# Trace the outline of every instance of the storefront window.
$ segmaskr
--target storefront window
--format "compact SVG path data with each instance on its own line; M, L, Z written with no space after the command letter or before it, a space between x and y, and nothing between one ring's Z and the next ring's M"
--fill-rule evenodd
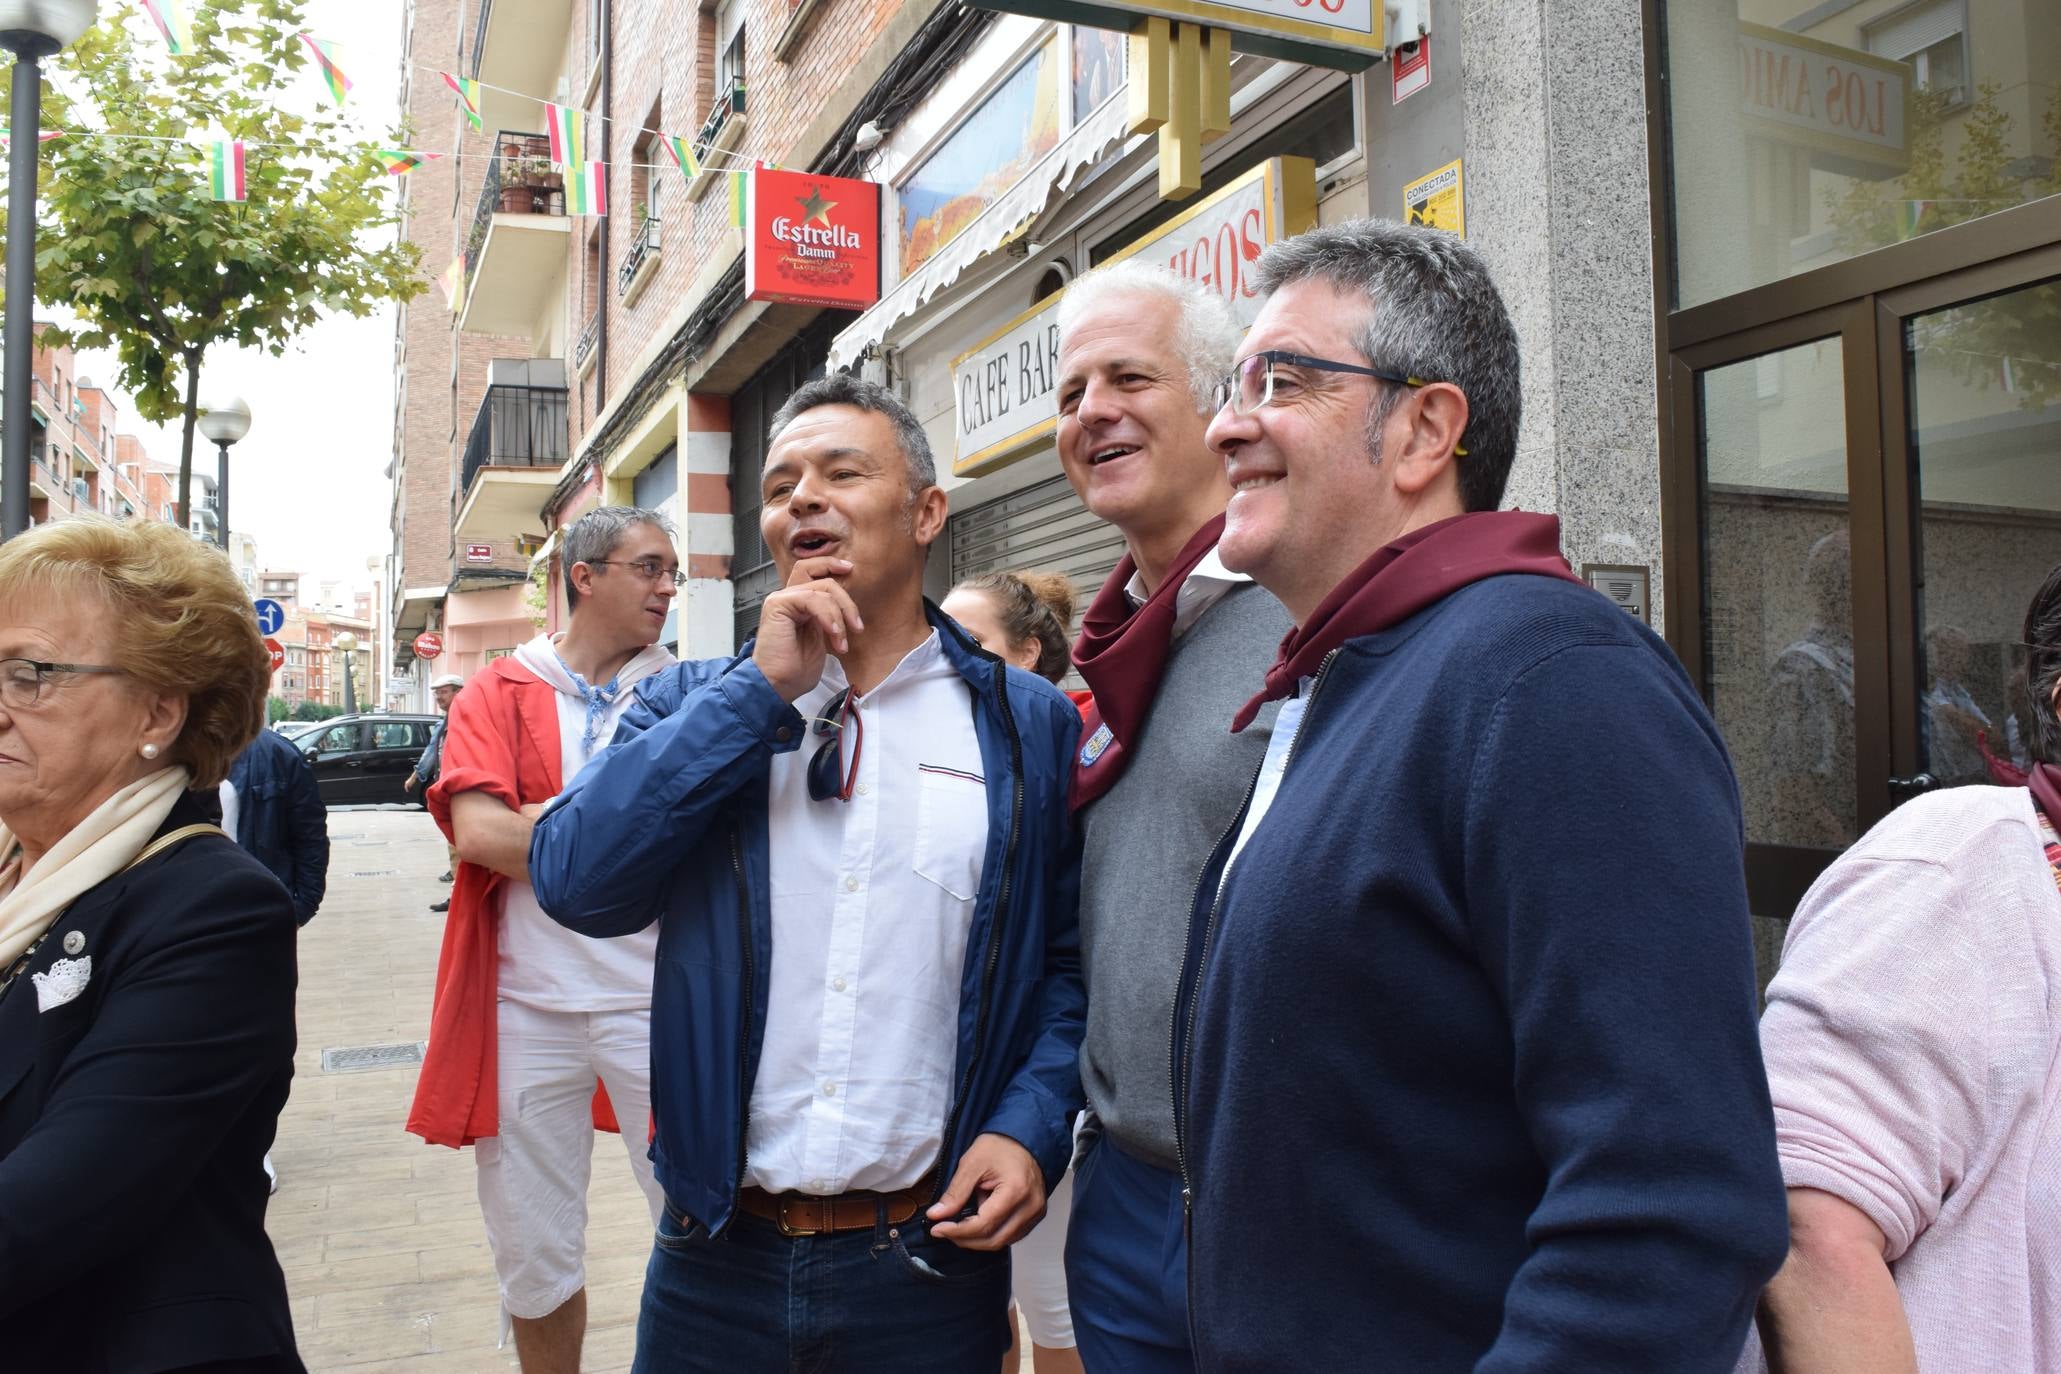
M1677 307L1693 306L2061 192L2061 31L2046 0L1736 0L1665 0Z

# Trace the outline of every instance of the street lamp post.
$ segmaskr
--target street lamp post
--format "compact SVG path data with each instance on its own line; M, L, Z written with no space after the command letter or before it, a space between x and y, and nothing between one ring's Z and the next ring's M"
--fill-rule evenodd
M355 635L347 631L338 635L333 641L334 645L343 654L343 706L346 714L354 714L356 710L354 687L355 657L358 642Z
M203 407L197 424L203 436L218 446L217 518L219 543L226 551L229 547L229 448L247 435L251 422L251 410L241 397L231 397Z
M0 46L15 54L10 125L8 212L5 271L6 308L0 365L0 391L4 391L4 414L0 414L0 537L8 538L27 530L30 498L30 396L33 348L35 215L41 96L40 58L53 55L82 35L96 18L97 0L0 0Z

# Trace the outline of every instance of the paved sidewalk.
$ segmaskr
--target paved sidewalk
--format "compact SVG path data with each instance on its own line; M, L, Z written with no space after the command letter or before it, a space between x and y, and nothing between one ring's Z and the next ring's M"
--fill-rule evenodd
M516 1369L513 1348L497 1352L499 1300L476 1198L471 1152L429 1147L402 1129L416 1077L414 1066L323 1074L323 1050L424 1039L444 918L426 909L449 892L438 880L447 858L432 821L421 811L331 811L332 852L328 895L320 913L300 934L299 1049L294 1084L272 1156L282 1178L268 1212L268 1228L286 1272L300 1352L311 1371L477 1374ZM651 1227L614 1136L597 1136L588 1235L589 1330L584 1367L591 1374L628 1370Z

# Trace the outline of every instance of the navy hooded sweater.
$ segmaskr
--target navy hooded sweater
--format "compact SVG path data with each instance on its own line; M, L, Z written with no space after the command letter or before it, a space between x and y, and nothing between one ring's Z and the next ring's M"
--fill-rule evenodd
M1191 1199L1191 1320L1201 1369L1726 1374L1737 1360L1758 1293L1785 1257L1786 1207L1759 1044L1737 787L1716 727L1660 638L1590 589L1530 575L1473 583L1389 630L1346 642L1317 679L1280 790L1212 908L1213 876L1201 888L1176 1031L1177 1091Z

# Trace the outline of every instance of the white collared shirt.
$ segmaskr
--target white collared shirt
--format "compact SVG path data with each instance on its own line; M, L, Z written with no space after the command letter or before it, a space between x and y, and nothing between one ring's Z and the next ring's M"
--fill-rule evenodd
M1173 635L1178 639L1212 606L1235 588L1252 580L1248 575L1229 571L1221 562L1217 547L1212 547L1191 572L1177 591ZM1124 589L1134 608L1142 607L1148 598L1141 573L1135 571Z
M935 631L857 704L860 724L839 760L847 770L858 745L856 785L849 802L809 798L808 762L836 734L815 723L847 681L832 658L819 685L793 703L810 726L800 749L776 755L771 764L769 814L772 949L765 1040L751 1090L748 1181L768 1191L832 1195L855 1189L892 1191L917 1183L936 1161L954 1083L963 968L989 831L988 807L970 685L946 659Z

